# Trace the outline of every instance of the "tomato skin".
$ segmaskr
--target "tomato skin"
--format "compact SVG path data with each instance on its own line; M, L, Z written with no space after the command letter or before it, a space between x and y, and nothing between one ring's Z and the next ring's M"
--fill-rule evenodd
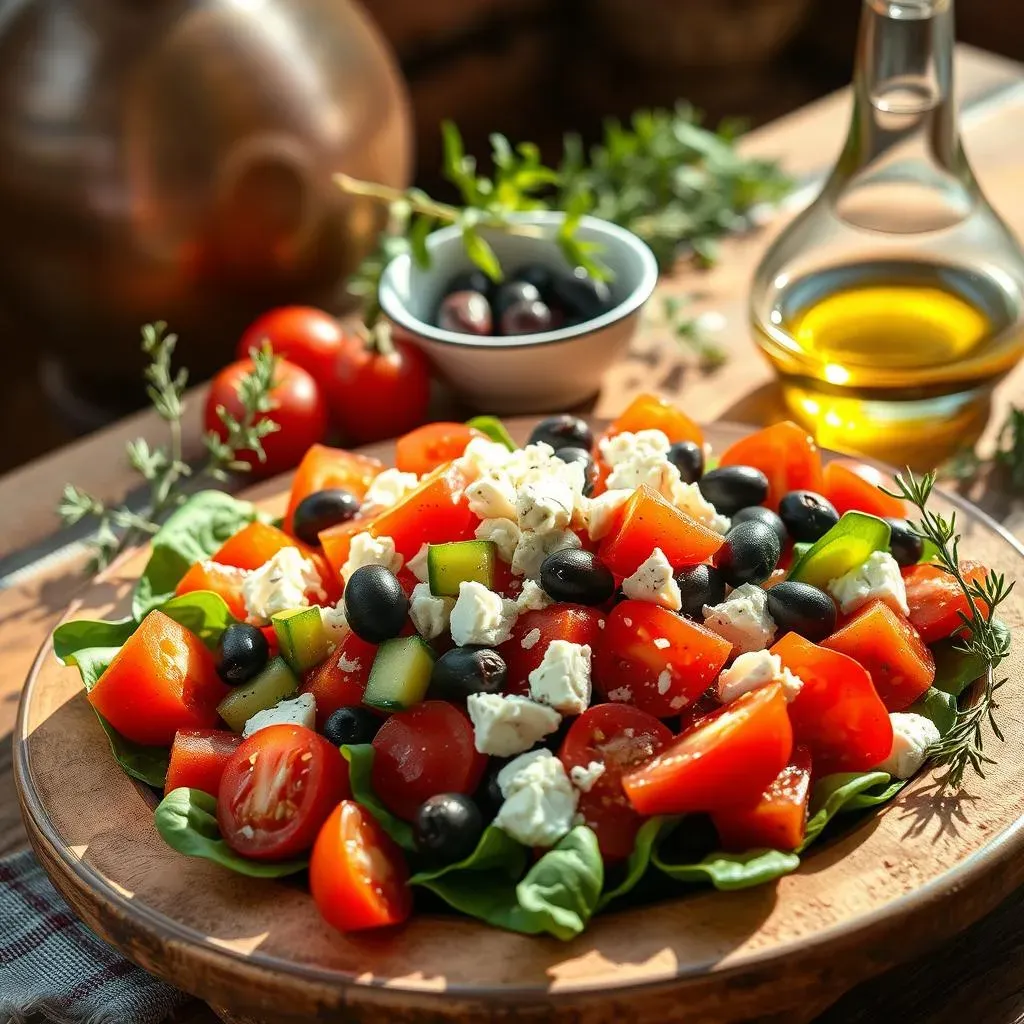
M264 728L244 739L225 766L217 796L217 818L225 842L240 855L259 860L279 860L298 856L311 848L323 824L340 801L351 798L348 766L339 749L312 730L296 725L280 724Z
M723 850L737 852L760 849L796 850L804 840L809 805L812 761L809 750L803 746L797 746L789 763L770 784L756 803L752 807L722 809L712 816Z
M409 870L401 850L387 835L369 812L352 800L344 800L333 810L317 837L310 860L310 890L319 911L328 924L343 932L398 925L410 917L413 904L411 889L408 885Z
M724 807L752 805L788 763L793 747L793 734L781 685L773 683L743 695L677 739L649 763L623 777L623 786L635 809L643 815L715 812Z
M585 768L594 761L604 765L604 770L589 791L580 795L579 812L596 834L603 859L609 864L627 859L633 850L636 835L644 820L632 807L622 787L622 777L624 773L649 761L672 741L672 732L656 718L632 706L620 704L601 704L590 708L575 720L566 735L558 755L568 773L575 767Z
M171 747L170 759L164 787L166 794L178 788L193 788L214 796L218 793L220 782L226 765L242 741L241 735L225 730L203 729L178 730Z
M176 596L198 591L212 591L222 598L235 618L244 620L247 613L242 590L244 572L236 567L209 560L195 563L182 578L175 589Z
M392 335L392 352L375 351L357 334L347 333L342 341L341 350L332 376L324 385L333 418L350 440L360 444L404 434L427 420L430 393L430 365L426 356L414 344Z
M211 561L227 566L233 566L240 569L251 570L259 568L285 547L295 547L300 549L306 558L310 552L308 548L272 525L258 521L254 521L244 527L226 541L211 557Z
M783 666L799 677L804 686L788 707L796 742L809 748L816 772L822 774L844 771L865 771L874 767L890 754L893 740L892 726L885 706L877 693L865 668L845 654L819 646L793 633L788 633L771 648L771 653L779 656Z
M660 430L667 436L670 443L685 441L692 441L699 445L703 444L703 433L700 427L673 404L655 395L647 393L639 395L613 422L603 436L611 437L624 432L637 432L641 430L655 429Z
M262 439L266 459L261 462L253 451L240 451L236 457L250 466L253 477L269 477L296 467L310 445L324 441L329 428L327 405L314 378L303 369L283 359L277 362L274 373L274 385L269 393L273 406L269 414L259 416L257 421L270 417L280 428ZM205 410L205 429L217 434L223 441L227 436L227 430L217 414L217 406L222 406L237 419L244 417L244 409L237 392L241 379L253 369L252 360L246 359L231 364L218 373L211 383Z
M299 464L294 477L288 505L284 520L284 529L291 535L295 509L305 497L321 490L339 488L348 491L362 501L374 478L384 469L384 465L377 459L316 443L308 449Z
M598 639L593 661L594 685L606 698L622 690L630 692L625 701L658 718L673 717L701 695L715 679L731 653L731 644L706 628L648 602L627 600L616 605L607 618L606 626ZM668 647L655 646L655 639L667 639Z
M880 488L885 487L891 490L896 485L890 477L871 466L852 459L834 459L825 465L823 470L822 493L834 506L840 515L850 511L859 511L883 518L905 518L906 506L903 501L883 492Z
M908 567L902 570L909 610L909 620L925 643L929 644L953 635L965 626L960 614L969 615L968 600L952 576L936 565L925 563ZM968 583L981 583L989 571L983 564L973 561L960 562L961 573ZM987 615L987 605L976 599L977 608Z
M253 348L260 349L268 341L275 354L302 368L317 381L330 379L341 350L343 331L338 321L327 313L314 307L288 306L273 309L257 318L243 333L236 350L238 360L248 359Z
M788 420L772 425L734 443L720 457L720 466L747 465L761 470L769 479L769 493L764 505L777 511L781 498L791 490L804 489L822 493L822 465L819 451L813 439L800 427Z
M414 473L421 476L431 472L441 465L454 460L462 455L468 443L475 437L484 437L482 433L462 423L454 422L436 422L424 425L400 437L396 443L395 464L400 471Z
M376 652L378 647L363 640L349 630L327 660L306 672L299 692L313 694L316 702L316 727L322 730L326 721L334 711L342 707L360 705Z
M475 750L473 728L465 713L446 701L426 701L408 710L396 713L385 721L372 743L375 751L371 776L374 791L391 812L407 821L412 821L420 805L429 797L445 792L471 794L478 787L488 759Z
M142 745L170 746L178 729L214 728L220 720L215 707L230 690L217 675L212 655L195 635L156 609L148 614L118 652L86 697L109 724L126 738Z

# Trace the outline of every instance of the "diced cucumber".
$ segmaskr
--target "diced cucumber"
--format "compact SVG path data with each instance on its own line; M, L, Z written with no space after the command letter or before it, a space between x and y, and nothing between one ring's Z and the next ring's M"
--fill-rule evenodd
M281 654L296 673L300 674L324 661L329 653L329 641L318 606L312 606L284 611L273 615L271 620L279 642Z
M243 686L236 687L220 703L217 710L223 720L236 732L241 732L245 723L256 713L274 706L280 701L294 694L298 688L298 680L286 661L281 657L274 657L260 674Z
M496 556L496 548L494 542L475 540L432 545L428 549L428 576L431 592L435 596L459 597L459 583L475 581L493 590Z
M369 676L362 700L365 705L386 711L401 711L423 701L429 685L434 663L434 655L430 646L418 636L409 636L386 641L379 646Z

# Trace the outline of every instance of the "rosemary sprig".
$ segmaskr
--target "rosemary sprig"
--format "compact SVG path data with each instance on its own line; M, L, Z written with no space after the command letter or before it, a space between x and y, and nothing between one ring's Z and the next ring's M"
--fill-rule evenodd
M143 437L126 443L128 462L150 486L146 512L138 513L124 505L109 505L73 484L66 485L57 512L68 526L89 518L96 519L96 532L90 543L95 553L88 569L95 572L109 564L121 551L158 531L162 519L186 499L181 486L187 478L208 477L222 482L229 472L245 472L251 467L238 459L238 453L251 450L261 462L266 460L262 439L279 428L269 416L275 406L269 394L273 388L276 359L268 347L250 352L254 368L239 381L238 394L244 413L239 420L221 405L216 410L228 436L223 440L212 430L203 438L208 458L195 469L184 460L182 422L185 406L182 399L188 380L187 369L172 370L172 359L178 336L166 333L166 323L156 322L142 328L142 350L151 359L144 372L147 394L156 414L168 425L168 446L151 448Z
M968 581L961 571L959 559L960 538L957 532L955 511L947 517L926 508L937 478L934 471L918 478L908 469L906 474L896 474L896 490L886 492L915 505L921 517L910 524L920 537L934 545L936 552L933 561L954 579L967 601L969 614L959 612L966 629L957 644L958 649L979 659L987 668L984 690L976 703L958 711L955 725L929 752L937 762L949 766L945 784L953 789L961 786L968 765L984 779L984 765L996 763L984 750L984 735L986 725L1000 742L1004 738L995 716L999 708L996 693L1007 679L996 679L996 669L1009 652L1010 640L1008 632L998 629L994 613L1011 592L1015 583L1007 582L1004 574L991 571L980 581Z

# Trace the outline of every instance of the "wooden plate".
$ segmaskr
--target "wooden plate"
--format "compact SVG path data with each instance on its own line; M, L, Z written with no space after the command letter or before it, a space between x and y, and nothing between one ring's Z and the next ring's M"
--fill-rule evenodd
M165 845L152 827L153 794L118 771L74 670L61 668L46 643L26 684L15 739L15 773L30 839L54 884L92 929L144 968L235 1015L306 1024L311 1019L384 1022L495 1021L628 1022L725 1021L770 1015L807 1020L852 985L969 925L1024 881L1024 760L1024 593L1017 591L1004 607L1014 644L1003 692L1005 745L988 740L998 758L985 781L972 778L957 797L942 797L933 774L920 777L893 803L808 856L798 872L770 886L729 894L704 892L650 907L599 916L584 935L568 944L510 934L459 918L420 916L397 933L347 938L324 925L302 883L245 880L205 861L180 856ZM938 505L957 508L966 553L1016 578L1024 577L1024 549L982 513L956 498L943 498ZM124 614L129 586L146 559L140 551L98 581L67 612L74 617ZM740 429L716 425L708 433L716 449L740 436ZM255 496L282 502L287 480L261 487Z

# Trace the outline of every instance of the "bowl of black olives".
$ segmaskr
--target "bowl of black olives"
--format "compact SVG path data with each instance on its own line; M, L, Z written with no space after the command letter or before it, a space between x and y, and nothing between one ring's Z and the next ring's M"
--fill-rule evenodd
M577 230L577 239L600 246L599 258L611 271L611 280L601 282L567 261L556 241L565 214L554 211L536 211L510 215L515 222L532 231L529 235L496 230L481 230L501 263L503 279L496 283L472 264L456 227L440 229L427 238L430 266L421 267L408 255L400 255L387 265L380 283L380 307L391 322L423 348L457 391L475 406L497 413L523 413L575 406L599 391L604 370L627 349L642 310L657 282L657 264L648 246L630 231L596 218L584 217Z

